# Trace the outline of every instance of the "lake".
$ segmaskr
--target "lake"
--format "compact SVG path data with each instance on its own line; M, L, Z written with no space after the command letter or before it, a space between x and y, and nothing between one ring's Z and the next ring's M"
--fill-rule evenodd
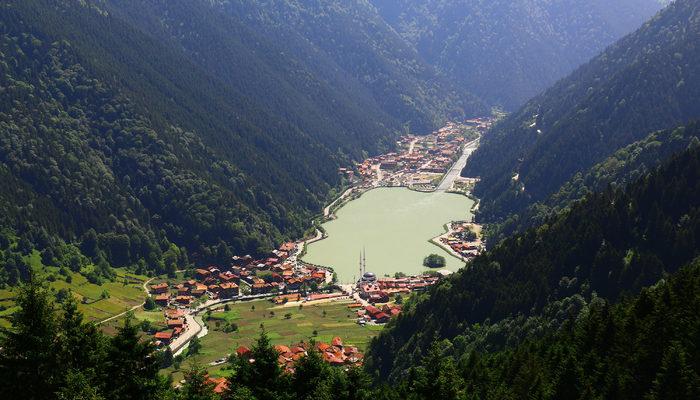
M416 274L426 270L422 264L423 258L432 253L445 256L447 263L446 269L454 271L464 266L464 262L456 258L437 246L428 241L445 232L444 225L452 221L470 219L473 200L461 195L443 192L423 193L403 188L378 188L366 192L359 198L348 203L336 213L338 218L322 225L329 236L325 239L309 245L303 260L314 264L333 267L341 283L352 283L359 275L359 257L364 247L366 251L367 271L373 272L380 277L386 274L392 275L397 272Z

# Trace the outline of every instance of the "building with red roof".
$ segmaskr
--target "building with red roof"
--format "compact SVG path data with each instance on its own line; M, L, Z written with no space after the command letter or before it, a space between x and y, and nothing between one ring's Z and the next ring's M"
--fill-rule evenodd
M154 336L155 338L163 343L168 344L172 340L173 336L173 331L169 330L167 331L156 332Z
M161 306L167 306L170 298L169 294L165 293L163 294L157 295L154 299L155 303Z
M211 272L209 270L203 269L196 269L195 273L195 277L201 280L206 279L207 277L211 276Z
M280 354L291 353L291 351L289 347L282 345L275 345L274 347L276 351Z
M236 351L237 356L241 357L245 356L249 356L251 354L251 350L247 347L245 346L239 346Z
M159 283L161 284L151 285L150 288L151 293L158 294L167 293L169 289L169 287L167 283Z
M228 388L229 383L228 382L226 378L222 377L218 378L214 378L208 377L206 383L213 386L213 389L214 393L219 394L223 394Z

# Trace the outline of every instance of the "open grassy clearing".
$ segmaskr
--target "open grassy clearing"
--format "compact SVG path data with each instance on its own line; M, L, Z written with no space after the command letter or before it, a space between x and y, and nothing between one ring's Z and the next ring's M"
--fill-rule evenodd
M69 272L70 279L58 273L58 267L47 267L42 265L39 253L35 251L26 257L31 267L48 281L49 286L57 292L62 289L71 290L77 298L79 310L83 312L87 320L98 321L105 319L125 311L143 302L145 297L142 284L149 278L142 275L137 275L122 269L114 269L116 276L114 282L105 281L101 286L88 282L84 275L77 273ZM8 328L10 324L8 318L16 310L14 299L17 290L13 288L0 289L0 326ZM103 299L103 292L108 296Z
M287 345L312 339L317 341L330 342L334 336L341 336L345 344L354 345L364 351L371 339L379 333L381 326L360 326L355 321L355 310L348 308L349 301L325 303L314 305L304 304L301 308L277 306L264 300L255 301L230 304L228 312L223 310L223 306L212 312L211 317L207 322L209 333L201 339L202 349L199 354L188 358L183 362L178 372L172 366L162 372L172 375L174 382L182 379L182 371L194 363L204 366L233 352L240 345L251 346L260 334L262 325L273 343ZM211 376L225 375L226 371L220 366L208 367ZM223 332L223 328L227 324L237 324L237 330L230 333Z

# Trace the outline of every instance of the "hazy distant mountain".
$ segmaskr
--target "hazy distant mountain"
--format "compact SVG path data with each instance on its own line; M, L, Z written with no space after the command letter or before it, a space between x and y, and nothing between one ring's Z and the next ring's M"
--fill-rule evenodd
M478 100L438 76L432 67L420 61L418 55L363 2L332 1L316 2L282 1L276 2L254 1L164 1L125 0L109 2L110 9L143 30L184 50L193 62L214 76L283 115L285 119L296 122L306 132L323 135L341 145L345 141L339 133L347 131L351 134L405 126L419 133L426 133L444 123L447 119L484 114L488 110ZM362 134L363 145L370 150L380 138Z
M495 221L518 212L558 191L559 187L579 172L583 173L624 146L644 138L653 131L677 126L700 116L700 49L697 44L700 33L700 3L696 0L678 0L636 32L623 39L527 104L498 125L484 139L481 146L472 157L463 173L483 178L475 190L482 199L480 210L483 220Z
M509 110L513 110L594 56L616 40L637 28L662 7L656 0L555 0L551 1L531 0L371 0L385 20L404 38L414 45L423 58L457 83L489 104L501 105Z

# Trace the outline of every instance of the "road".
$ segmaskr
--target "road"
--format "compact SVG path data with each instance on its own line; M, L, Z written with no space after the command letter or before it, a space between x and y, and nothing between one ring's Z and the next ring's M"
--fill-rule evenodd
M187 325L187 330L173 341L169 346L172 352L175 356L183 352L190 341L195 336L203 337L208 332L203 332L203 328L195 319L194 314L188 313L184 315Z
M438 186L436 191L445 191L450 190L455 180L460 176L461 172L464 168L469 157L476 149L479 143L479 139L474 140L474 141L467 143L464 147L463 153L457 161L453 165L451 169L447 172Z
M413 153L415 146L418 140L417 137L410 142L408 153L409 155Z
M350 194L353 189L352 187L348 189L342 194L342 195L329 204L329 205L324 208L323 213L325 218L329 218L331 214L330 209L337 203L342 200Z
M342 290L342 291L348 294L350 294L354 301L360 304L364 307L370 305L370 303L360 297L358 292L354 290L354 285L349 284L345 284L340 286Z

